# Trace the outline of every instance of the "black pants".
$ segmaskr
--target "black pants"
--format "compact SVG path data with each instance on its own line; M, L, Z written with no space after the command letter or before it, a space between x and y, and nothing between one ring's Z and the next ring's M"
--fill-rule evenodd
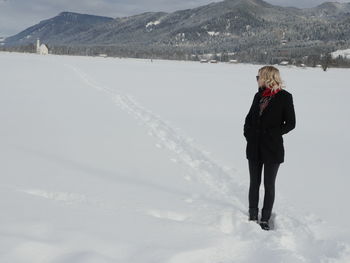
M250 179L249 196L249 207L250 211L258 211L259 195L259 190L261 182L262 167L264 166L264 185L265 191L263 207L262 212L261 221L268 221L270 218L273 205L275 197L275 181L277 173L280 163L264 163L261 161L256 161L248 160L249 164Z

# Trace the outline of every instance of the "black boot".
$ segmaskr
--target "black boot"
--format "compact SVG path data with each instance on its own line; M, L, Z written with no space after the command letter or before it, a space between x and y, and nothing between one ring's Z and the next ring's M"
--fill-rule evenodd
M259 225L260 225L263 230L270 230L269 221L269 220L271 216L271 210L268 210L263 208L262 211L262 213Z
M263 230L270 230L270 225L269 227L268 221L260 221L259 225L260 225Z
M271 212L273 211L269 210L263 208L262 210L261 217L261 221L268 222L271 216Z
M258 208L249 208L249 221L256 221L257 223L258 219Z

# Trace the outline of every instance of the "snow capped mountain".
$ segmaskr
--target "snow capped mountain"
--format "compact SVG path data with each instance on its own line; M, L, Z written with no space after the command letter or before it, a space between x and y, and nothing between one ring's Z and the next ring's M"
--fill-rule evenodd
M94 16L65 12L51 19L46 20L17 34L4 40L6 45L18 45L33 42L38 37L47 43L53 45L96 46L119 46L132 49L136 47L152 47L160 49L178 46L191 49L197 47L214 48L239 51L251 48L272 49L281 45L282 36L293 48L301 43L305 46L311 46L324 41L334 46L336 42L341 41L345 43L350 42L350 34L349 17L350 3L339 3L327 2L313 8L302 9L291 7L283 7L270 4L262 0L226 0L220 2L216 2L190 9L180 10L171 13L161 12L147 12L136 15L112 19L112 18Z
M40 22L34 26L30 27L16 35L6 38L5 43L11 45L16 45L28 43L35 43L37 38L39 38L47 43L58 43L64 38L66 42L75 37L75 35L85 31L91 27L98 24L107 22L113 20L113 18L83 14L76 13L72 12L61 12L57 16Z
M321 17L327 17L327 16L331 17L336 18L341 15L343 15L350 16L350 3L329 2L328 2L325 2L313 8L309 8L305 9L309 14Z

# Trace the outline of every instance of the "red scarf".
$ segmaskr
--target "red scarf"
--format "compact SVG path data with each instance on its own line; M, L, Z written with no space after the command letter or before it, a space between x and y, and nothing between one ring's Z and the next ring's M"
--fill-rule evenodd
M271 96L279 92L281 89L278 89L274 91L272 91L272 89L268 87L267 87L263 90L262 95L264 97L266 97Z

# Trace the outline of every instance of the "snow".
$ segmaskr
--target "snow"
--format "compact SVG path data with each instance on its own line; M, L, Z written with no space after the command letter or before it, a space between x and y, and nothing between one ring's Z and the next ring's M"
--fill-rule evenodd
M146 28L150 26L155 26L161 23L159 22L161 21L156 20L158 21L151 21L146 24Z
M244 119L257 88L255 78L260 65L219 63L215 65L196 62L88 57L26 54L0 52L0 70L2 74L0 104L0 176L0 208L2 212L0 219L0 262L134 262L203 263L256 262L260 260L266 262L350 262L349 212L347 208L349 179L347 170L350 136L345 132L349 127L349 109L346 104L349 93L346 82L349 69L329 69L326 73L318 68L279 67L287 88L293 95L297 119L296 129L284 136L286 156L277 176L273 231L264 231L255 223L247 221L247 198L249 179L243 132ZM262 184L260 206L264 194ZM333 93L323 92L331 88Z
M340 56L347 59L350 59L350 49L347 49L343 50L337 50L331 53L332 58L338 58L338 56Z
M156 20L158 21L151 21L146 24L146 26L145 26L147 31L150 32L154 29L154 27L158 25L159 23L160 25L160 21Z
M220 32L211 31L207 31L207 33L211 36L216 36L220 34Z

